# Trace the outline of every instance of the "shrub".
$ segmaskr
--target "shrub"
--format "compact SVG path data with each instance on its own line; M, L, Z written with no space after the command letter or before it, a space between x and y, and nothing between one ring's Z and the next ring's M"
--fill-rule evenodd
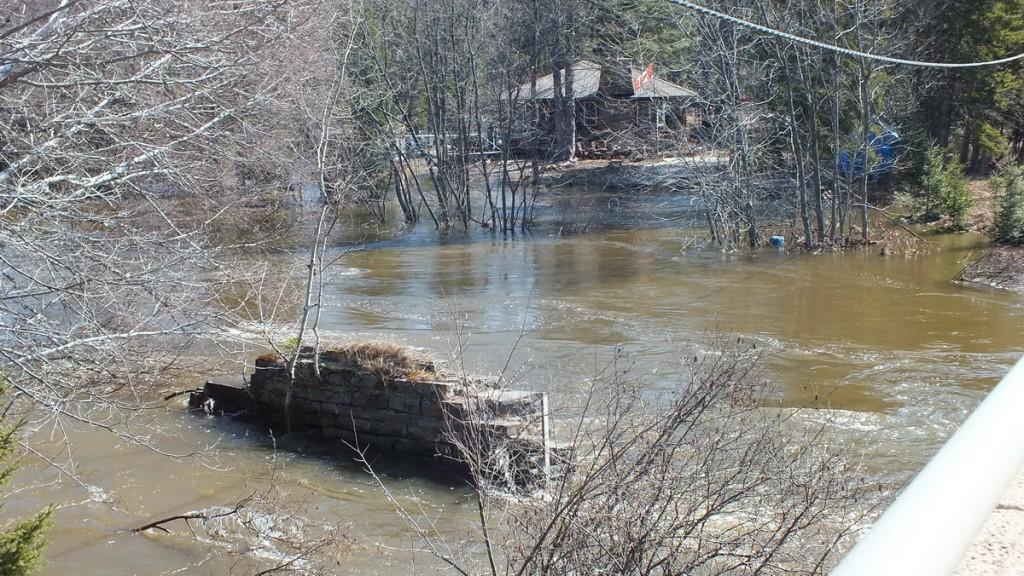
M425 356L393 343L371 341L328 347L324 352L325 356L329 355L331 360L344 363L355 369L369 373L379 374L386 379L409 378L415 380L427 380L436 378L436 369L433 361Z
M998 195L998 205L994 222L993 235L997 241L1009 244L1024 244L1024 167L1014 166L1004 170L992 180L992 188Z
M46 545L44 535L50 525L53 509L49 508L32 517L15 523L7 528L0 528L0 574L7 576L26 576L32 573L40 564L43 551ZM8 483L17 467L7 462L14 456L17 440L17 433L19 426L17 424L0 427L0 488ZM6 382L0 374L0 395L4 392Z
M981 157L987 159L998 158L1006 153L1009 147L1009 143L1004 135L997 128L986 122L982 122L977 128L977 144Z
M459 460L465 463L475 489L479 528L453 551L427 522L420 523L385 487L385 493L427 549L441 563L461 574L575 576L590 574L654 575L823 574L859 528L872 517L882 491L863 470L855 453L825 433L825 424L796 424L795 412L766 408L763 400L776 394L759 369L760 352L754 345L719 337L683 356L685 373L669 399L652 402L649 382L635 381L624 359L616 356L590 383L579 403L565 408L568 414L552 455L555 463L547 490L527 490L512 497L491 482L495 468L508 470L506 478L518 477L517 466L536 462L518 443L493 444L481 424L494 416L485 402L444 416Z
M919 217L924 220L935 220L941 217L938 206L937 195L942 186L942 180L944 169L943 153L939 147L929 147L925 152L922 163L919 182L920 188L919 201L911 207L919 213Z
M919 198L911 206L922 220L935 220L944 216L949 217L953 229L965 229L967 221L967 215L972 205L972 199L968 190L962 166L956 160L946 160L940 147L931 147L925 151L919 181L920 191Z
M967 181L963 173L963 169L959 162L954 160L946 163L942 175L941 185L938 192L937 198L940 211L951 219L953 228L961 230L966 228L968 212L973 204L973 200L967 187Z

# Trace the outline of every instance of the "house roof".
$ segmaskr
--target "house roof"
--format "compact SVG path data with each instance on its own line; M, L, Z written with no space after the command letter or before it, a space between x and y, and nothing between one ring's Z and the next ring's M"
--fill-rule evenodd
M633 99L657 98L689 97L693 97L697 96L696 92L671 82L655 77L643 83L639 89L634 88ZM631 77L636 78L640 75L640 71L632 70Z
M595 95L599 90L602 71L601 66L590 61L580 60L575 63L572 74L573 84L573 91L575 98L580 99ZM553 74L537 77L535 99L539 100L552 99L554 94L554 81ZM530 87L528 83L521 87L521 94L528 98ZM564 87L565 70L559 71Z
M615 82L632 92L628 97L629 92L618 96L639 99L690 97L697 96L694 91L663 79L655 77L647 81L638 89L632 86L632 79L639 76L639 72L631 69L629 78L625 78L625 71L616 74L611 70L588 60L579 60L574 64L572 73L574 94L576 99L583 99L597 95L601 87L603 76L617 76ZM554 74L549 74L536 78L535 100L552 100L554 93ZM525 99L529 99L530 85L525 83L520 89L520 96ZM564 85L565 70L559 71Z

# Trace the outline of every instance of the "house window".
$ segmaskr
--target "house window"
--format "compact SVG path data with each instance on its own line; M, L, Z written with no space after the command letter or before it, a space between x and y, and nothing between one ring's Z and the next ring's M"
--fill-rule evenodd
M581 106L581 122L584 127L591 129L597 128L598 122L598 106L596 101L590 100L585 100L580 102Z

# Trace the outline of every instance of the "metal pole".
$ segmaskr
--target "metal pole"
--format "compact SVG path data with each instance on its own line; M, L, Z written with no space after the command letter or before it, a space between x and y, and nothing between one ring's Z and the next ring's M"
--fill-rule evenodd
M891 576L952 574L1008 487L1024 464L1024 358L1022 358L898 497L870 530L832 572L832 576Z

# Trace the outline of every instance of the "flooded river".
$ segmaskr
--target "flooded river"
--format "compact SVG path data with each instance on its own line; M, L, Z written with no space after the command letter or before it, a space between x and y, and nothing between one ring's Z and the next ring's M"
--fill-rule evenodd
M382 337L425 348L443 357L458 333L466 335L465 360L470 371L495 374L508 363L520 386L549 391L556 406L571 406L583 383L620 349L651 388L669 390L679 378L678 360L688 347L716 332L744 335L767 350L767 369L784 404L798 407L816 401L830 409L821 413L851 445L867 453L873 467L893 477L904 477L918 468L1024 351L1024 296L955 286L948 283L968 260L985 252L984 239L969 235L936 237L931 253L906 259L869 252L799 256L765 250L756 254L729 255L692 249L693 231L682 225L643 226L644 218L622 218L583 234L563 238L542 232L512 241L482 233L441 237L423 228L404 235L375 234L363 250L346 255L331 273L323 322L327 331L352 337ZM171 452L204 451L205 458L172 459L116 440L101 431L74 432L78 472L89 486L60 481L54 469L28 459L22 478L54 482L8 500L8 513L22 513L50 502L62 502L43 574L161 574L195 563L182 574L246 573L245 564L181 535L132 535L122 531L152 519L215 504L230 504L269 478L274 452L268 438L246 425L194 417L177 408L150 415L165 435L160 447ZM348 526L353 542L337 573L407 574L409 554L398 549L417 543L375 484L354 464L286 439L284 447L311 451L277 450L280 487L312 517ZM440 528L456 536L472 515L465 489L450 480L385 464L386 481L403 498L435 515ZM652 199L662 213L671 214L684 199ZM347 238L368 237L356 229Z

